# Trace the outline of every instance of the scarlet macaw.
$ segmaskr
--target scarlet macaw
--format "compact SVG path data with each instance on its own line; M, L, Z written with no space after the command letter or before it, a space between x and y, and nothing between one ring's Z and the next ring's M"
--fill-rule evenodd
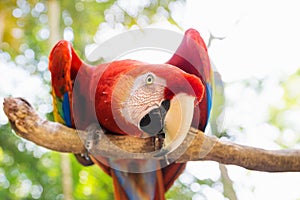
M197 30L190 29L186 31L182 42L172 58L165 64L159 64L155 65L133 60L124 60L103 64L93 67L84 63L77 55L69 42L65 41L58 42L51 52L49 59L49 67L52 79L52 91L55 120L70 127L83 129L93 122L93 112L100 125L110 132L118 134L125 134L138 137L153 136L163 133L165 134L164 147L167 149L179 140L181 134L187 132L191 125L203 131L207 125L212 104L212 84L213 75L205 44ZM76 155L77 159L84 165L97 164L107 173L112 176L113 180L116 199L165 199L164 194L185 168L185 164L177 164L173 163L163 168L143 173L128 173L120 171L104 164L91 155L87 156ZM151 165L160 165L154 162L146 160L136 164L135 168L141 168ZM130 165L130 162L119 162L110 157L108 163L115 165ZM78 84L74 93L74 80Z

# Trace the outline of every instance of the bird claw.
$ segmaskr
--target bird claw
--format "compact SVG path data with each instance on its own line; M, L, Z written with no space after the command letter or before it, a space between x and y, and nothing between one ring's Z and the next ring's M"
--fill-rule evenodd
M153 157L158 158L158 157L167 156L167 155L169 152L170 151L166 149L162 149L160 150L156 153L153 155Z
M169 158L168 159L168 154L170 151L166 149L161 149L161 150L154 154L153 157L156 158L160 158L161 156L161 160L165 162L166 165L169 165L171 162Z
M87 135L84 141L85 148L86 148L89 153L94 147L96 147L99 141L102 137L103 132L104 133L101 127L98 126L100 125L91 124L87 129Z

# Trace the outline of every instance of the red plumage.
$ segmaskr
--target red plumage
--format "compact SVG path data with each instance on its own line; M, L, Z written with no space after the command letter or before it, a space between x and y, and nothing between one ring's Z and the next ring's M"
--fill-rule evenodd
M150 72L166 80L166 88L163 95L166 100L172 99L174 95L183 92L196 97L194 116L192 125L198 127L203 131L206 126L210 110L208 107L209 93L206 85L210 83L210 78L211 70L206 48L204 43L198 32L194 30L188 30L180 46L173 57L166 64L154 65L132 60L123 60L99 65L96 67L92 67L82 62L71 46L67 41L60 41L53 49L49 58L49 68L51 72L52 80L55 120L65 124L69 117L72 123L69 126L80 129L84 129L91 123L98 121L101 126L113 133L122 134L129 134L135 136L140 136L144 133L135 125L125 120L118 106L122 106L119 102L125 101L130 91L117 89L119 84L129 84L128 87L132 86L131 81L142 74ZM156 171L155 199L164 199L164 192L168 190L176 179L184 169L185 164L173 164ZM93 162L97 164L106 172L113 177L114 181L116 199L125 199L126 193L118 181L115 171L98 160L91 155ZM66 108L66 102L69 103L69 108ZM190 88L185 86L190 84ZM179 84L186 82L188 84Z

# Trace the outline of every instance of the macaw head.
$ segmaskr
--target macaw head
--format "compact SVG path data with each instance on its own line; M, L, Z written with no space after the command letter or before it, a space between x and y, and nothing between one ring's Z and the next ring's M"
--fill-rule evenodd
M208 120L211 107L211 68L206 47L199 33L194 28L186 31L182 42L170 60L165 64L149 64L137 61L127 60L116 61L111 63L106 68L98 85L96 96L96 107L97 117L100 124L112 132L142 137L164 136L164 148L168 150L177 148L183 141L191 126L201 130L205 129Z
M185 137L191 126L195 113L199 112L197 105L202 101L204 93L204 86L199 78L193 75L186 73L180 69L172 65L166 64L150 64L140 63L118 78L113 90L111 107L113 114L113 118L116 122L117 126L127 134L142 137L164 136L164 146L173 145L178 146ZM137 127L135 132L132 127Z

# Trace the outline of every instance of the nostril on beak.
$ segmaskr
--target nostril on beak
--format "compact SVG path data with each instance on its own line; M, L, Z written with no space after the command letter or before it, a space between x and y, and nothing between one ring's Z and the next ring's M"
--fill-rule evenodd
M142 130L147 133L151 136L154 136L158 134L163 130L164 124L164 119L167 112L170 106L170 102L168 101L163 101L160 107L152 110L142 118L139 125L140 125L141 130Z

